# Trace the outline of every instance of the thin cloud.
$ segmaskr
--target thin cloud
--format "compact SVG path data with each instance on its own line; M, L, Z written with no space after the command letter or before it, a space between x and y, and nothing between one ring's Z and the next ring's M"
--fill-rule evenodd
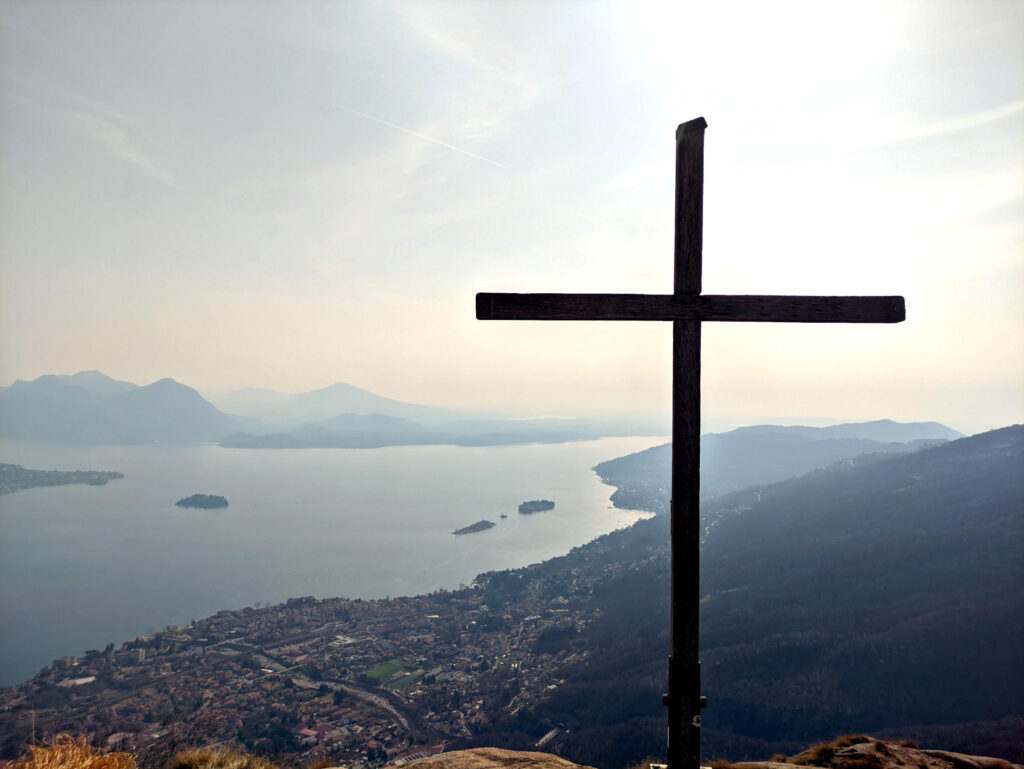
M891 136L883 137L867 146L875 146L960 132L972 129L1016 115L1024 113L1024 100L1018 100L998 107L961 117L944 120L913 127Z
M169 171L161 165L155 156L143 149L139 137L128 119L107 110L92 108L78 111L73 117L89 136L102 145L112 154L135 168L149 178L168 185L172 183L172 177Z
M511 31L517 27L519 13L511 6L497 16L469 6L456 18L445 12L443 6L421 3L404 7L400 20L409 32L449 61L462 76L448 83L446 125L455 125L459 141L494 137L506 132L531 111L538 101L548 79L544 74L551 66L548 56L535 47L527 64L518 46L508 42L519 38Z
M143 127L125 115L114 111L76 91L68 90L56 84L5 72L2 79L5 96L17 98L43 109L53 110L63 114L73 127L152 180L169 185L173 182L172 175L159 160ZM95 62L33 30L27 25L12 24L10 19L5 19L5 31L30 41L32 48L45 51L49 58L59 59L68 67L78 70L95 66Z
M503 169L508 170L508 166L469 151L444 142L363 112L331 101L325 101L331 106L403 132L410 135L471 157Z
M139 125L125 115L111 110L80 94L72 93L51 84L42 84L7 74L3 79L6 96L41 109L57 113L76 130L152 180L169 185L173 184L173 177L152 148L153 142Z

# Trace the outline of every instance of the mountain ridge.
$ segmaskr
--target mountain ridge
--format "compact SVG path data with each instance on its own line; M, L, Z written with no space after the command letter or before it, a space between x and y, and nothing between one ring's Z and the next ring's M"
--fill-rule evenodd
M454 419L460 412L444 408L409 403L386 397L344 382L336 382L321 388L297 393L284 393L264 388L254 388L206 394L207 399L223 411L258 418L277 428L293 429L307 423L327 420L347 413L366 414L379 413L412 421L430 423Z
M901 423L890 419L880 419L861 422L849 422L824 426L812 426L796 425L784 426L769 424L741 427L719 434L726 435L743 435L755 433L768 433L778 430L798 431L801 436L815 440L837 437L861 438L883 442L904 442L908 440L935 439L951 440L965 436L961 433L935 421Z
M163 378L145 386L114 380L95 370L70 376L46 375L30 381L18 380L0 394L0 435L7 438L83 443L195 442L216 440L238 430L240 425L210 404L194 389L169 378Z
M0 437L73 443L218 442L229 448L374 448L383 446L444 444L468 446L508 445L537 442L552 443L612 436L663 434L664 427L657 419L621 420L538 418L482 419L465 412L397 401L342 382L303 393L290 394L254 388L216 399L233 413L226 413L194 388L166 377L144 386L115 380L95 370L69 375L44 375L30 381L20 379L0 392Z
M701 499L708 499L752 486L775 482L865 454L876 453L898 453L912 451L945 440L941 435L960 437L959 433L939 423L901 423L890 420L875 420L864 423L848 423L827 427L760 425L739 428L723 433L707 433L701 437ZM611 500L618 506L661 512L667 512L670 479L671 447L669 443L599 464L594 469L605 482L618 487ZM899 436L903 441L878 441L870 435ZM635 488L638 483L646 490Z

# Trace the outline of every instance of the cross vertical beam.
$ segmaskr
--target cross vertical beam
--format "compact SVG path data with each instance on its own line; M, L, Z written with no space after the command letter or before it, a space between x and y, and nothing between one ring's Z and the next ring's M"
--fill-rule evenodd
M668 764L671 769L698 769L700 752L700 675L698 651L699 612L699 538L701 320L673 320L673 384L671 494L671 642L669 664L669 690L665 700L668 710ZM702 222L704 118L698 118L678 126L677 133L675 212L674 295L700 295L702 284Z

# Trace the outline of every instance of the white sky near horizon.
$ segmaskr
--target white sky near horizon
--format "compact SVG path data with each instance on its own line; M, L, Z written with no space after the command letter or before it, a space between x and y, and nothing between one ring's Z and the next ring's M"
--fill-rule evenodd
M0 383L92 368L142 385L167 375L206 392L256 386L298 392L341 381L409 402L558 414L577 409L662 411L669 408L671 355L668 323L480 322L473 317L476 291L671 292L674 127L698 115L706 117L704 291L712 294L904 294L909 320L899 325L704 324L704 419L726 423L819 418L937 420L968 433L1024 420L1024 2L1017 0L738 3L516 2L6 2L0 7Z

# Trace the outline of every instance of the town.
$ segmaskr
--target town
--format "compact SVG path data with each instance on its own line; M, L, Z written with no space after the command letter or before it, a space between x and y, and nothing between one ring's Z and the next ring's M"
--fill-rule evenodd
M591 605L593 584L629 566L604 556L600 539L564 557L522 569L480 575L473 586L414 597L374 600L297 598L276 606L225 611L187 626L173 627L78 657L59 658L27 682L0 690L0 757L13 758L30 739L68 732L109 748L132 749L155 765L178 750L198 745L239 744L249 750L308 764L321 759L356 769L401 764L487 732L493 721L532 707L562 684L565 667L585 661L588 652L574 650L572 640L600 612ZM558 733L555 728L538 740L541 745Z

